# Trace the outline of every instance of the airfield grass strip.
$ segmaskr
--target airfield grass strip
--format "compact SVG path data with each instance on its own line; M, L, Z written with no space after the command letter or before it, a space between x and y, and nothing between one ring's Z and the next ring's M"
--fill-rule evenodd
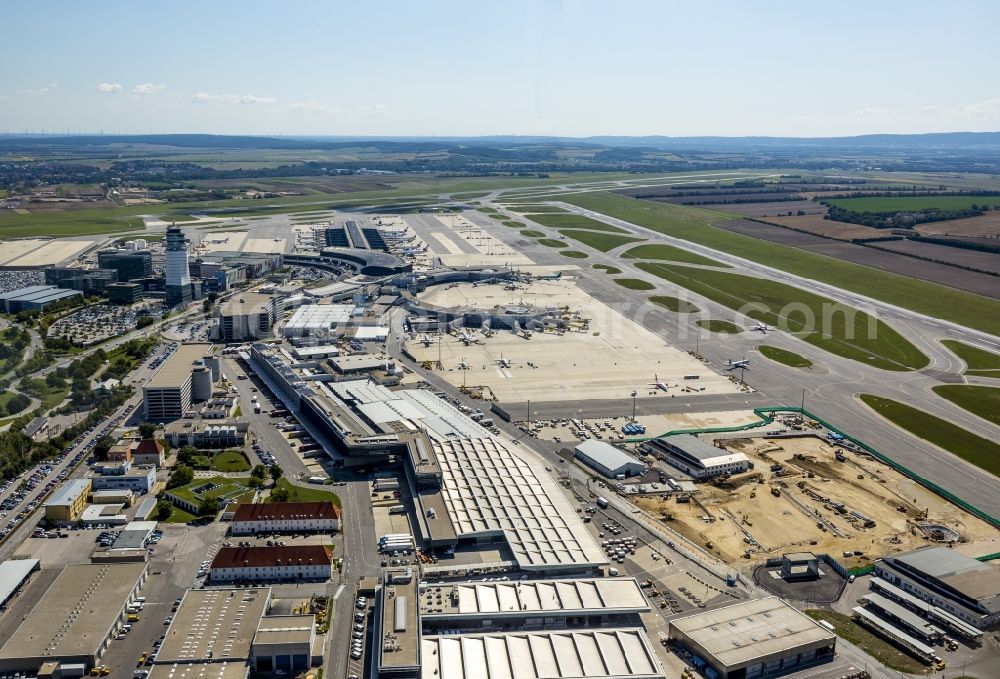
M963 409L994 424L1000 426L1000 388L985 386L953 384L935 386L931 389L936 394Z

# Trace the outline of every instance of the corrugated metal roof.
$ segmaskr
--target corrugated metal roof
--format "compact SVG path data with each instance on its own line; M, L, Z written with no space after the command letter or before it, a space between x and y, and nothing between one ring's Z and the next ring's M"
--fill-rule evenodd
M39 560L35 559L13 559L0 563L0 604L6 602L18 588L27 576L35 569L39 566Z
M579 454L600 465L610 470L614 470L630 464L644 466L640 461L618 448L605 442L596 440L587 440L578 444L575 449Z

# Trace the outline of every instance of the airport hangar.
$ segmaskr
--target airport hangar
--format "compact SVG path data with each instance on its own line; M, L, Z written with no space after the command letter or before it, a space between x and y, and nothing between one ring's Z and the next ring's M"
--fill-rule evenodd
M837 635L775 597L768 597L738 603L673 619L669 624L669 637L689 649L693 654L691 662L699 669L708 667L721 679L755 679L780 673L796 671L833 660Z
M576 445L574 449L574 456L588 466L611 479L640 475L646 472L646 466L641 462L632 456L618 448L606 442L594 440L586 440Z

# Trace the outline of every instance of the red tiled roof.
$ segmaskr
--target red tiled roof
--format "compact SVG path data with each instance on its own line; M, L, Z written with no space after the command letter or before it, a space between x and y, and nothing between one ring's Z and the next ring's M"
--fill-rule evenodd
M340 519L340 510L328 500L321 502L298 502L240 504L234 513L233 521L258 521L301 518Z
M133 454L159 454L163 452L163 446L156 439L141 439L138 443L133 452Z
M281 565L331 565L330 555L325 546L319 545L302 545L300 546L223 548L218 552L211 565L211 569L222 568L255 567L271 567Z

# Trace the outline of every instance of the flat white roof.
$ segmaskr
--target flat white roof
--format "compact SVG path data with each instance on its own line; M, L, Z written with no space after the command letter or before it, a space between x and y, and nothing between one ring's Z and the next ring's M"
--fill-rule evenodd
M286 330L312 330L329 329L337 325L344 325L350 320L354 308L353 304L310 304L299 307L285 325Z
M539 570L561 566L607 566L608 561L559 487L530 453L519 449L515 444L508 447L494 437L482 438L435 441L434 446L442 471L441 495L457 535L470 537L484 533L503 533L521 568Z
M39 560L35 559L13 559L0 563L0 603L6 602L20 586L25 579L39 564Z
M89 491L91 484L90 479L82 478L84 479L71 479L64 482L48 501L45 502L43 506L47 507L52 506L69 506L82 494Z
M664 679L663 671L643 630L634 628L608 628L599 630L521 633L466 634L442 636L423 636L421 644L421 679L482 679L534 679L538 678L565 679L599 678L604 679Z
M597 440L587 440L575 445L575 451L595 463L599 464L609 470L615 470L627 465L633 465L644 466L642 462L620 449L606 442Z

